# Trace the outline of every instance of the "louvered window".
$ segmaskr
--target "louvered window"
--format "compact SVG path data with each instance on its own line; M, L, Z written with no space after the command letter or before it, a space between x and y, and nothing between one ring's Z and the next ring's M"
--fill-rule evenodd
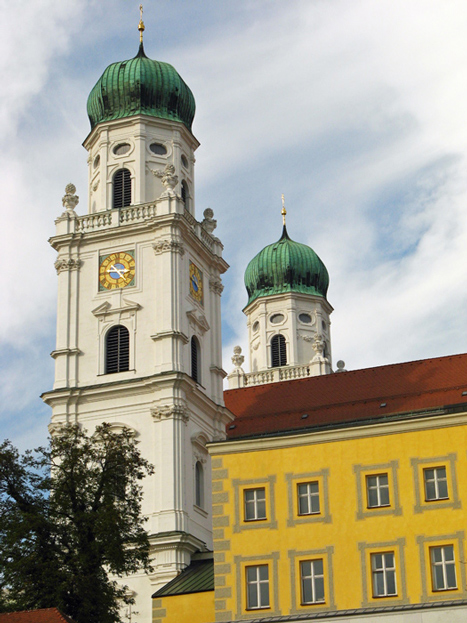
M113 208L120 208L128 206L131 204L131 175L129 169L119 169L114 176L113 185Z
M204 472L202 464L197 460L195 467L195 503L198 507L202 508L204 505Z
M286 343L285 339L283 335L275 335L271 341L271 357L272 367L278 367L283 366L287 364L286 347Z
M185 205L185 207L188 211L190 209L189 200L189 190L187 182L184 179L181 184L181 198Z
M196 337L192 337L191 342L191 376L195 382L200 383L200 354L199 343Z
M119 325L113 327L109 331L106 338L106 350L105 373L108 374L125 371L129 371L129 332L126 327Z

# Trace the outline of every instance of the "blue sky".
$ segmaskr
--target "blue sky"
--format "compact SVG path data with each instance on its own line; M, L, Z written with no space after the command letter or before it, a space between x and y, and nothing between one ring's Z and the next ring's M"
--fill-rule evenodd
M149 1L144 4L145 48L148 56L172 63L193 90L198 105L193 130L200 143L196 166L196 208L199 219L207 206L213 208L230 267L223 297L224 367L229 372L233 345L246 343L243 273L248 261L265 245L279 238L281 230L281 193L285 193L290 237L311 245L329 269L333 360L344 359L348 370L467 351L467 130L465 119L467 96L467 8L465 0L377 0L202 0ZM56 290L54 251L46 244L59 214L65 185L73 181L82 200L77 213L86 213L87 164L83 141L89 131L85 99L107 64L135 56L138 45L139 2L132 0L28 0L1 4L0 71L3 81L0 108L0 170L1 242L4 261L0 331L0 438L8 437L23 449L45 441L49 412L38 396L52 386Z

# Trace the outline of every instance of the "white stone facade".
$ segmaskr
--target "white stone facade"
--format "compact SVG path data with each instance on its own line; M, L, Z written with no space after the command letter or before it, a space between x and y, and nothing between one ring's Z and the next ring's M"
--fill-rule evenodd
M56 235L49 240L57 252L58 302L54 388L42 397L52 408L51 428L62 423L80 423L89 431L102 422L134 430L143 456L155 466L155 474L144 481L143 513L147 516L155 571L150 577L142 574L124 580L135 594L137 618L141 623L151 622L151 594L189 564L192 552L212 548L211 483L210 459L205 448L207 441L223 439L230 416L223 405L220 302L222 290L221 275L228 267L222 257L222 243L211 234L216 224L209 209L201 223L194 218L194 150L199 144L182 124L138 116L98 125L84 142L89 152L89 215L77 216L74 209L78 202L73 185L68 185L63 202L66 209L56 222ZM109 290L99 286L99 266L102 258L113 252L131 251L135 260L135 278L130 286ZM106 375L105 362L106 334L116 324L129 330L129 370ZM132 201L129 207L112 209L112 179L119 166L132 171ZM203 285L203 297L195 297L190 289L190 265L196 265ZM198 383L191 376L191 337L199 342ZM203 500L195 499L196 462L204 480ZM153 141L166 146L166 156L155 156L148 147ZM180 181L185 180L191 192L188 201L181 198ZM130 144L130 151L119 157L113 151L117 144ZM163 175L153 175L156 169Z

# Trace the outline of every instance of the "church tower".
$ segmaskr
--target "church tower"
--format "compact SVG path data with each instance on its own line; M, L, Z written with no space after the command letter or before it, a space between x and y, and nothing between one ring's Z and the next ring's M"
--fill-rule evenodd
M206 442L223 439L230 416L223 405L222 384L220 299L222 291L221 275L229 268L222 257L223 245L213 234L216 224L212 210L206 208L203 220L196 220L194 173L196 141L191 129L196 105L190 89L171 65L149 59L143 49L141 20L139 52L133 59L112 64L104 71L89 95L88 111L92 129L84 142L89 158L88 214L79 217L75 210L78 200L75 187L70 183L63 198L64 211L56 221L56 233L49 242L57 252L58 304L54 387L42 397L52 408L51 428L66 423L79 423L91 432L96 425L106 421L116 428L126 426L135 432L143 456L155 466L155 475L145 478L143 507L152 548L154 573L125 579L135 596L139 622L151 622L151 595L188 565L194 552L212 550L211 477Z
M327 269L314 250L306 245L293 241L288 234L285 221L286 211L283 205L283 232L278 241L265 247L249 262L245 272L245 284L248 295L248 302L244 310L247 317L250 373L245 374L241 367L244 360L240 347L235 347L232 361L235 367L228 378L230 389L278 381L330 373L332 363L331 354L330 315L333 310L326 297L329 281Z

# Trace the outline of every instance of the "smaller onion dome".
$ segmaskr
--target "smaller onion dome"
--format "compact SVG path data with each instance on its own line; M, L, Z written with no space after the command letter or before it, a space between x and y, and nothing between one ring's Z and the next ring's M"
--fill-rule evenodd
M317 295L326 298L329 282L328 272L324 264L315 252L309 246L290 240L284 223L282 236L276 243L266 246L250 261L246 269L244 279L249 298L248 305L260 297L291 292Z
M88 96L87 109L92 129L100 122L124 118L140 114L181 122L191 131L195 110L195 101L192 92L171 64L148 59L141 42L138 53L133 59L114 63L107 67Z

